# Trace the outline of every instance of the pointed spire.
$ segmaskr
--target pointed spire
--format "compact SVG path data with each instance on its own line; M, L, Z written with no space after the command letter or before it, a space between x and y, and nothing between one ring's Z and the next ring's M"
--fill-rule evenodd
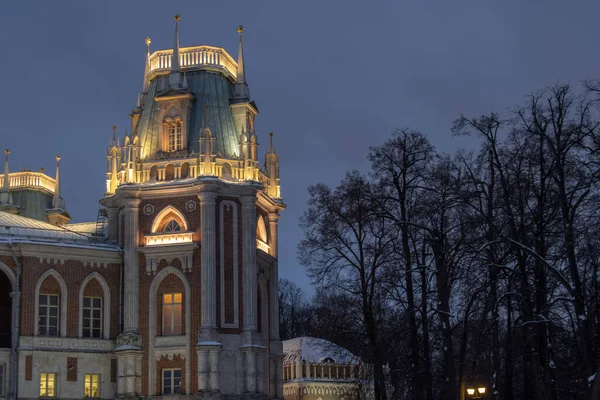
M5 160L4 177L3 186L2 190L0 194L0 204L5 205L12 205L12 196L9 191L10 187L9 174L9 158L10 150L5 148Z
M272 152L273 150L273 134L274 136L273 132L270 132L270 139L269 152Z
M250 96L249 89L245 79L245 67L243 55L243 39L242 35L245 28L241 25L237 26L237 31L239 35L239 44L237 66L237 70L235 88L235 98L238 100L249 100Z
M150 81L148 80L148 76L150 72L150 47L151 41L150 37L146 37L147 52L146 59L143 84L143 89L142 93L144 94L148 93Z
M117 129L116 125L113 125L113 140L112 144L113 146L116 145L117 141L116 130Z
M171 67L171 72L169 76L169 86L172 88L182 88L182 75L180 71L179 58L179 46L178 25L179 20L180 22L180 17L177 13L174 18L175 22L175 30L174 45L172 54Z
M52 207L55 209L64 209L65 204L60 194L60 159L61 159L60 155L56 155L56 172L55 183L54 194L52 202Z
M239 46L238 50L237 81L239 83L245 83L245 70L243 56L243 34L244 28L242 24L237 27L237 31L239 35Z
M174 72L178 72L179 70L179 47L178 24L179 20L180 22L180 18L179 14L174 15L175 26L174 45L173 49L171 67L171 71Z

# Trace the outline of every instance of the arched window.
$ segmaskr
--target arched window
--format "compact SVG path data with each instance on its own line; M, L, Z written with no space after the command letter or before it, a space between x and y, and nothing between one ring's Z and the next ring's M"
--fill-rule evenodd
M175 120L177 121L170 122L167 127L168 135L168 145L169 151L175 151L183 149L182 142L182 133L183 131L182 126L182 122L179 120Z
M171 220L165 225L164 232L180 232L181 230L181 228L179 224L175 219Z

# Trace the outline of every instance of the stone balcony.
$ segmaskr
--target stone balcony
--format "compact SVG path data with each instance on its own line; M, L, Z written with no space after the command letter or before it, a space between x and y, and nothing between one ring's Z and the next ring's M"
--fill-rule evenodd
M223 48L204 45L199 46L185 47L179 48L180 66L182 71L201 69L212 69L223 70L232 80L236 80L237 63ZM167 72L171 70L172 49L156 51L150 55L150 65L149 80L154 75Z

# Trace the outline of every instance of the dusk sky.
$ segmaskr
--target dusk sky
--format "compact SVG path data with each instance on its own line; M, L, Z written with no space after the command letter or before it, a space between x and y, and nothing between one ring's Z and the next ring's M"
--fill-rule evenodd
M476 145L476 138L452 138L450 124L462 112L471 116L521 105L526 94L557 82L577 84L585 78L600 78L600 2L552 0L470 1L254 1L239 2L167 1L43 1L1 2L0 7L0 121L0 146L11 149L11 171L45 169L54 176L54 155L61 154L61 191L74 222L94 221L105 189L106 149L115 124L121 137L130 125L129 115L142 88L146 35L151 37L153 50L173 47L173 14L180 13L180 46L207 44L223 47L237 59L237 25L243 24L246 73L251 93L260 110L256 125L262 156L268 144L268 133L272 131L281 162L281 191L287 206L280 219L280 277L291 279L308 289L311 283L296 258L296 246L302 235L297 223L306 206L308 186L321 181L335 186L349 169L366 170L368 148L386 140L395 128L408 126L425 132L438 150L452 152L459 147Z

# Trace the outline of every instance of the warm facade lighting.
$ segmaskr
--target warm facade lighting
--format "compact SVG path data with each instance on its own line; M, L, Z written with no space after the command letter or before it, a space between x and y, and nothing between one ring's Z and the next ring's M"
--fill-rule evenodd
M486 388L484 387L480 387L476 390L478 390L479 394L485 394Z
M472 396L473 394L474 396L475 390L476 389L469 388L468 390L467 388L467 393Z
M146 246L153 246L170 245L177 244L192 243L193 232L178 232L176 233L167 233L153 234L145 235L146 241Z
M256 242L257 248L265 252L265 253L269 253L270 247L268 244L259 239L257 239Z

